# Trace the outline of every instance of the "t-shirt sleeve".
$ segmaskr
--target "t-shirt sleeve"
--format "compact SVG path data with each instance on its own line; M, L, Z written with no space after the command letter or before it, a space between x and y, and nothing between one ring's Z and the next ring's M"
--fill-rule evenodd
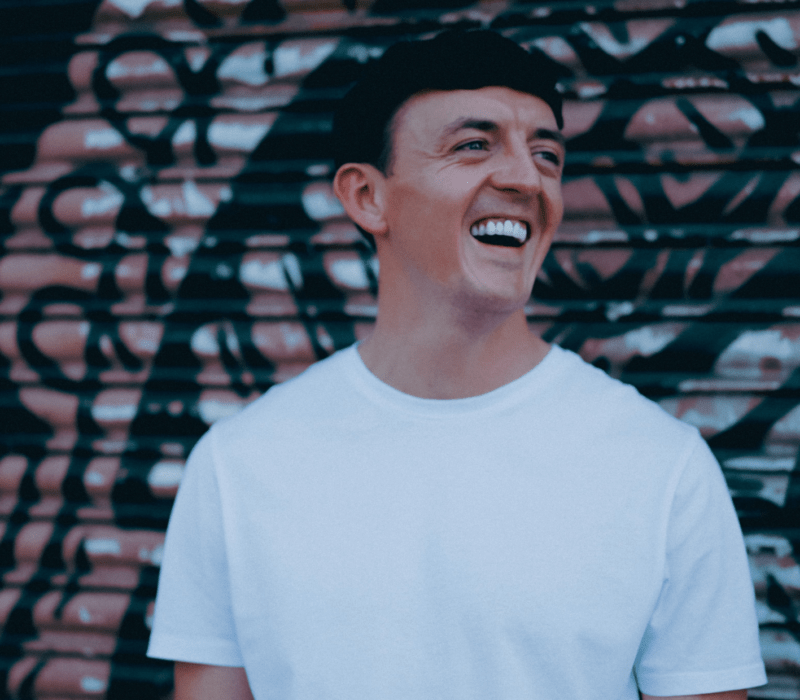
M244 666L238 646L231 605L227 557L222 525L222 513L211 447L212 433L207 433L196 445L189 458L168 525L155 607L152 632L147 653L151 657L224 666Z
M635 672L641 691L656 696L691 695L757 687L767 682L760 650L753 588L740 527L720 468L705 442L700 437L683 469L672 501L668 529L664 582L637 656Z

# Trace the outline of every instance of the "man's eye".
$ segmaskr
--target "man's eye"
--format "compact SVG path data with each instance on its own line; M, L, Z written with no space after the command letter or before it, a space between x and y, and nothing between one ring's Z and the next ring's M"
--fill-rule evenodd
M561 160L560 156L556 153L551 151L541 151L534 155L540 156L549 161L555 165L561 165Z
M474 140L459 145L455 150L485 150L486 146L485 142L481 140Z

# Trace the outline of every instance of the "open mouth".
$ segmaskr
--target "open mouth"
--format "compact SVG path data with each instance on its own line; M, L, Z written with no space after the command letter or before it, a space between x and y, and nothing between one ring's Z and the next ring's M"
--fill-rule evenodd
M508 219L485 219L472 225L470 232L472 236L482 243L490 245L509 247L521 247L527 241L529 234L528 224L520 220Z

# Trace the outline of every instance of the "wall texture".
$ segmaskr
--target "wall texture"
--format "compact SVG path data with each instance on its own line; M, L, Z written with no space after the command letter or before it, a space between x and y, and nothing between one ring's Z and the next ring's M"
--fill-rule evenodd
M747 539L771 684L751 697L800 699L800 246L800 1L604 0L587 3L437 0L4 0L0 8L0 575L0 697L146 699L171 693L171 666L144 658L165 526L187 453L209 424L366 332L375 316L377 265L330 192L329 130L333 106L368 59L402 36L423 36L444 26L493 27L526 46L542 49L562 70L569 158L564 185L566 216L528 308L531 327L656 399L668 411L701 429L723 466Z

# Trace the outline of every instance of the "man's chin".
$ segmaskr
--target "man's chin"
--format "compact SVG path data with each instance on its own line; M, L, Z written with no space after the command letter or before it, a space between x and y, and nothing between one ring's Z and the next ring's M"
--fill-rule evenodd
M460 299L459 307L475 314L484 314L496 316L501 315L509 316L523 310L530 300L532 288L527 290L500 288L487 286L471 290Z

